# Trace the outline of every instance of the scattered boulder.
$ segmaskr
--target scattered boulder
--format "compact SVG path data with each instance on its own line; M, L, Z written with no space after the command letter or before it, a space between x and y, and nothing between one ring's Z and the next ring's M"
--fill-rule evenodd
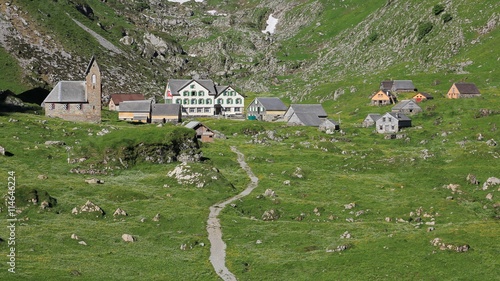
M357 206L356 205L355 203L348 203L350 204L345 204L344 207L346 210L349 210Z
M490 146L496 146L497 144L497 142L493 139L489 139L491 140L486 141L486 144Z
M486 181L483 185L482 190L487 190L489 186L490 187L496 185L500 185L500 179L499 179L495 177L491 177L486 180Z
M41 180L49 179L48 178L48 176L41 174L42 175L38 175L37 178Z
M486 196L487 201L488 200L492 200L493 198L493 194L492 193L488 193Z
M123 209L119 208L117 208L113 214L114 217L119 216L128 216L128 215Z
M346 231L339 237L342 239L349 239L351 238L351 234L347 231Z
M450 185L445 185L442 187L450 190L451 190L453 194L457 193L460 194L463 192L459 189L460 185L456 184L448 184Z
M333 249L327 249L326 252L341 252L346 250L350 248L350 245L346 244L344 245L340 245L336 247L336 248L332 250Z
M85 241L81 240L83 241L79 241L78 244L86 246L87 245Z
M43 210L47 209L51 207L52 207L50 202L49 202L45 200L46 201L44 201L40 204L40 208Z
M262 216L262 220L267 221L273 221L279 219L279 215L277 211L273 209L267 211L266 210Z
M123 241L128 242L135 242L137 241L136 237L133 236L129 234L123 234L122 237Z
M479 182L476 177L476 176L472 174L468 174L466 178L466 179L470 184L477 185L479 184Z
M5 148L1 146L0 147L0 155L6 156L5 155Z
M78 240L79 240L79 238L76 234L72 233L74 234L71 234L71 239Z
M49 145L58 146L66 145L65 142L61 141L47 141L46 140L45 145Z
M72 211L72 214L77 214L85 212L88 213L99 213L101 216L105 214L104 210L89 200L82 206L81 206L79 210L75 207Z
M265 193L264 191L264 196L269 197L275 197L278 196L274 193L276 192L271 189L266 189Z
M283 181L283 184L289 186L290 186L290 182L291 184L290 180L287 180Z
M153 221L158 222L160 219L160 215L158 212L152 219Z
M468 244L458 246L450 244L446 244L439 238L434 238L434 239L430 241L432 246L439 247L440 250L450 250L455 251L460 253L469 251L470 247Z
M89 184L103 184L104 182L105 181L96 178L92 178L90 179L86 179L85 182Z

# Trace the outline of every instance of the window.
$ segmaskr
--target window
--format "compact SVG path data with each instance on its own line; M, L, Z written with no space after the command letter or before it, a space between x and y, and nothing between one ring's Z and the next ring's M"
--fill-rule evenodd
M189 98L188 100L187 98L183 100L183 104L186 105L190 104L189 103Z
M82 109L82 105L80 104L76 104L76 110L81 110Z
M197 95L196 91L191 91L191 96L196 96Z
M212 100L208 98L206 100L206 104L212 104Z
M382 119L383 122L386 122L386 118L384 116Z
M204 104L204 100L205 99L201 98L198 100L198 104Z
M195 112L195 108L189 108L189 111L190 113L194 113Z
M54 110L56 106L55 103L54 103L50 104L50 105L49 109L52 110Z
M190 87L192 89L196 88L195 87L195 84L191 84Z
M191 98L191 103L192 105L196 105L197 103L197 101L194 97L192 100Z
M203 108L197 108L197 113L202 113Z
M235 107L234 110L236 112L240 112L241 109L239 107Z
M228 98L226 102L228 104L233 104L233 99L232 98Z
M217 100L217 104L223 104L223 100L224 99L220 98Z
M69 110L69 104L63 104L63 109L65 110Z
M184 91L183 94L183 96L189 96L189 91Z
M211 112L211 108L204 108L204 112L206 113L210 113Z
M91 79L92 81L92 85L94 89L96 86L96 76L97 75L93 74Z
M392 120L391 116L390 118L389 116L388 121L391 122Z
M383 126L381 124L379 127L379 130L383 130Z
M199 91L198 94L200 96L204 96L204 91Z
M177 99L176 102L176 104L182 104L182 99Z
M225 92L227 91L223 92L223 96L227 96L227 92Z
M395 130L395 126L394 125L390 127L392 128L390 129Z
M241 98L237 98L236 100L236 104L242 104L242 102Z

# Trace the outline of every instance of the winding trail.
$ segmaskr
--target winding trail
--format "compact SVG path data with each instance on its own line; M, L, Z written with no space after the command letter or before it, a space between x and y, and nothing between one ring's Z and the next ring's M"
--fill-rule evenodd
M222 234L220 221L217 217L224 207L234 201L244 197L250 194L252 190L256 188L258 184L258 178L253 173L247 164L244 159L244 155L233 146L231 146L231 150L237 154L237 159L242 169L244 169L248 175L251 181L245 190L235 196L230 198L223 202L212 205L209 209L210 211L207 223L208 238L211 244L210 253L210 260L216 272L223 280L228 281L237 280L236 276L228 270L228 269L225 265L226 245L222 239Z

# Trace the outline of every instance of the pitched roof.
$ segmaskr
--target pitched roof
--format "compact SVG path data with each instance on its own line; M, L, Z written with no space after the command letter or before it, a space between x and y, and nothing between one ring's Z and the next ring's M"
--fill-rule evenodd
M380 114L376 114L370 113L372 114L368 114L367 117L368 118L372 119L374 121L378 120L382 115Z
M391 80L385 80L381 82L380 89L383 90L391 90L393 85L393 81Z
M112 94L111 97L111 101L112 99L115 105L119 105L121 102L126 101L139 100L143 100L145 99L143 94L139 94L135 93L136 94Z
M293 110L294 113L313 113L318 117L324 117L328 116L321 104L293 104L289 107Z
M411 119L405 115L401 113L393 112L389 112L385 114L388 114L400 121L411 121Z
M208 90L210 95L216 95L217 91L215 83L210 79L202 79L198 80L192 79L169 79L168 82L169 87L172 94L179 94L180 89L181 90L192 82L196 82Z
M418 95L419 94L423 96L428 99L432 99L433 98L432 95L428 94L430 93L421 92L416 94Z
M180 114L181 106L180 104L154 104L152 107L152 115L170 115L172 116Z
M372 94L371 98L377 97L377 94L380 92L384 93L384 94L390 98L391 97L395 97L394 94L392 94L391 90L383 89L380 90Z
M191 121L184 126L187 128L193 129L195 128L200 124L202 124L198 121Z
M415 88L414 84L413 84L412 80L395 80L393 81L394 83L392 88L394 91L403 90L409 90L413 91Z
M293 115L295 115L302 125L307 126L313 126L318 127L324 121L320 119L316 113L299 113L295 112L292 116L291 121L293 119Z
M151 100L138 100L134 101L124 101L120 104L119 111L120 112L149 112L151 108Z
M45 99L42 104L46 102L61 103L83 103L87 102L85 91L85 81L59 81L56 85Z
M458 83L454 83L454 84L460 93L461 94L477 94L479 95L480 93L478 89L474 83L470 83L460 82Z
M271 111L275 110L286 111L288 108L279 98L275 97L259 97L255 99L258 100L263 106L266 110L271 110Z
M411 100L402 100L391 109L396 110L400 110L404 108L408 108L411 109L415 108L421 109L420 107L415 101Z

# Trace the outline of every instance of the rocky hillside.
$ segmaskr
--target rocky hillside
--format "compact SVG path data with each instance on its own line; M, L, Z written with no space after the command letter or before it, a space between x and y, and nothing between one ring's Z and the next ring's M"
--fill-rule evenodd
M151 96L161 96L168 78L209 77L220 83L228 83L245 92L269 92L296 100L309 99L313 96L335 98L346 92L356 92L360 85L373 79L405 77L433 73L487 75L480 83L487 87L498 87L489 79L499 76L494 62L500 59L495 47L499 44L500 2L489 0L472 5L466 0L444 1L440 4L429 0L420 1L374 0L369 2L356 0L340 1L285 0L237 1L188 1L182 4L171 1L145 0L78 0L58 1L0 0L0 45L15 60L22 70L22 75L10 67L1 72L21 76L20 81L30 87L42 87L49 89L60 80L80 80L90 56L95 55L103 70L106 94L121 92L142 92ZM271 16L277 20L276 30L264 33L266 22Z

